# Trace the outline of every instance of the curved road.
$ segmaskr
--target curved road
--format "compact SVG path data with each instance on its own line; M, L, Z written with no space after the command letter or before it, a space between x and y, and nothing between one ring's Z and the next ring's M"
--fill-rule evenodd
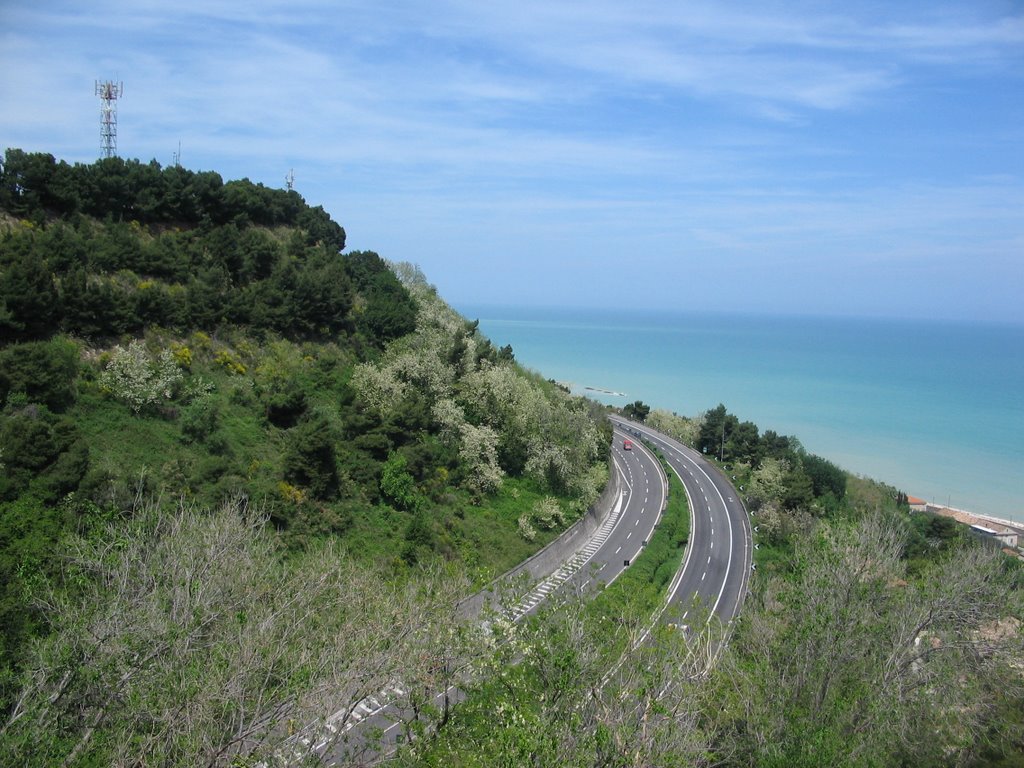
M612 416L618 446L624 438L644 438L660 450L685 487L691 510L691 532L683 567L673 580L666 619L683 623L693 623L701 618L708 622L715 616L727 627L738 613L747 592L752 560L752 537L749 519L736 491L727 478L696 451L644 425Z
M668 483L659 460L637 437L656 445L682 482L690 502L691 526L686 558L670 585L669 609L663 614L664 620L691 625L717 617L726 628L738 612L747 591L751 562L751 530L747 515L728 479L694 451L647 426L612 416L615 434L612 447L614 470L620 473L623 490L608 518L590 540L556 571L531 588L509 612L515 621L532 612L552 593L567 588L585 590L612 583L643 550L667 503ZM330 717L344 731L371 724L383 730L383 744L392 745L399 725L388 691L382 691L379 698L371 697ZM634 440L632 450L623 450L623 439ZM321 745L310 745L318 753ZM437 694L440 701L447 692Z
M622 440L615 440L612 447L613 469L620 474L622 492L605 521L584 546L550 575L531 588L509 612L515 621L537 609L544 599L561 589L587 590L612 583L640 553L649 540L666 504L668 486L660 464L655 456L642 445L631 451L622 450Z

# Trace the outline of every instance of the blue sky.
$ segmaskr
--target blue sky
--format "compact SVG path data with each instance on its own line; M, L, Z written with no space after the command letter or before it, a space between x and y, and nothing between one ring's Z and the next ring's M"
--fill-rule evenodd
M119 155L170 164L180 142L183 165L280 187L292 168L297 189L311 204L324 206L347 230L349 246L418 264L452 304L570 305L1024 321L1024 3L974 0L719 3L526 0L403 2L270 1L0 2L0 146L52 153L69 161L91 162L99 155L99 102L92 90L96 78L124 81L119 110Z

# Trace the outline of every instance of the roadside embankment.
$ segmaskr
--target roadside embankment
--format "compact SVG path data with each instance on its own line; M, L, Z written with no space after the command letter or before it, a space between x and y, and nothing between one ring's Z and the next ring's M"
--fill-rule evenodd
M613 465L605 489L584 515L554 540L529 558L500 576L481 591L465 599L460 606L460 612L467 616L475 616L479 614L485 603L496 595L500 585L511 583L518 579L534 582L546 578L584 546L609 516L621 491L621 478Z

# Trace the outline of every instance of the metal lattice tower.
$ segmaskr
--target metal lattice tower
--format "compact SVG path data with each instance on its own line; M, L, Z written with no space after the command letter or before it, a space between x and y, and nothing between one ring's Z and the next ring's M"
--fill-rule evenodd
M123 93L123 83L115 83L111 81L100 82L96 80L95 87L95 94L101 98L101 121L100 126L101 148L101 156L105 158L117 156L117 110L116 101Z

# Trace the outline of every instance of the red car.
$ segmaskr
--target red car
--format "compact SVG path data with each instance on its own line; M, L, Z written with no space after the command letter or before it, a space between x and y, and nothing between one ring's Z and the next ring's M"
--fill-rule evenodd
M624 439L623 444L623 449L626 450L632 450L632 445L633 447L632 441L628 439Z

